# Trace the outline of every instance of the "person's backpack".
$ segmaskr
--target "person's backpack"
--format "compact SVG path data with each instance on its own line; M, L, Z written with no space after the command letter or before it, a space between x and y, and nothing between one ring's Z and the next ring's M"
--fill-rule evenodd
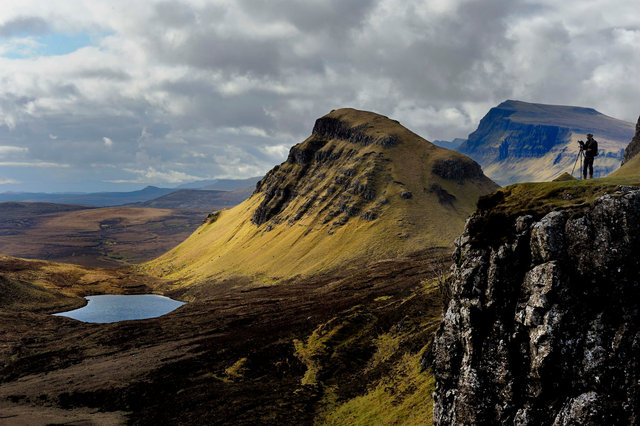
M594 157L599 155L598 146L597 142L594 141L594 153L593 155Z

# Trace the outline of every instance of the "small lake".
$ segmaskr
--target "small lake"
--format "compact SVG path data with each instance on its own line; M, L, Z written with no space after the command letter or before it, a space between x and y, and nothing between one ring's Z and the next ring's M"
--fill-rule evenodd
M85 306L75 310L53 314L56 316L63 316L90 323L111 323L120 321L153 318L164 315L172 311L185 304L184 302L177 301L164 296L149 294L143 295L103 295L89 296L85 297L89 303Z

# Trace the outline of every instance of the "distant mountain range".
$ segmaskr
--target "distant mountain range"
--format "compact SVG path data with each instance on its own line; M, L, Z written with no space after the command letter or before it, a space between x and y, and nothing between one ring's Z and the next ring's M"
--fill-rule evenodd
M586 140L586 133L592 133L599 144L600 155L595 159L594 178L608 175L620 166L624 151L634 134L634 124L606 116L593 109L571 106L543 105L512 100L508 100L491 109L481 121L478 127L457 150L469 156L481 164L485 173L491 178L502 185L528 181L548 181L566 172L571 172L579 150L578 140Z
M460 138L456 138L451 141L441 140L434 140L432 143L438 146L448 149L453 150L457 150L457 149L462 143L466 142L466 139Z
M249 197L253 191L255 187L245 187L245 188L227 191L209 190L181 189L151 200L129 204L130 206L172 209L184 209L213 211L232 207L240 203Z
M148 186L141 190L125 192L69 193L31 193L9 192L0 193L0 202L40 202L62 204L72 204L99 207L129 205L148 202L182 190L188 188L219 192L217 195L211 192L200 194L193 192L183 192L168 199L156 202L157 207L168 208L184 208L209 209L209 206L231 206L237 204L248 197L261 177L254 177L246 179L223 179L194 182L182 185L176 188L161 188L153 186ZM222 194L222 192L241 190L232 194ZM196 197L191 202L186 199L188 195ZM191 204L192 207L180 207L182 205ZM177 205L178 207L169 207L169 205ZM202 202L196 203L196 199Z
M220 179L196 181L179 185L175 188L182 189L197 189L210 190L231 191L250 187L255 188L255 186L262 176L258 176L245 179Z

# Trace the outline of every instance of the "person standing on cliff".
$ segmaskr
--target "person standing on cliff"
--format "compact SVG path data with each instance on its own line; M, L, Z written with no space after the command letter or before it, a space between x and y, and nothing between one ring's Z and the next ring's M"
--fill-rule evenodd
M583 144L584 154L584 158L583 179L587 179L587 171L589 171L589 178L593 178L593 165L594 159L598 154L598 146L597 141L593 138L593 134L589 133L587 136L587 141Z

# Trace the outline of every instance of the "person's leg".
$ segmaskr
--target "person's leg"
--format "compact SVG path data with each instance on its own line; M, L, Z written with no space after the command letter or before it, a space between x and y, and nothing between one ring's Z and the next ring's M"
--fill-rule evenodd
M586 179L587 177L588 164L588 160L587 157L584 157L583 160L583 179Z
M589 178L593 178L593 167L594 159L595 158L591 157L588 159L589 171Z

